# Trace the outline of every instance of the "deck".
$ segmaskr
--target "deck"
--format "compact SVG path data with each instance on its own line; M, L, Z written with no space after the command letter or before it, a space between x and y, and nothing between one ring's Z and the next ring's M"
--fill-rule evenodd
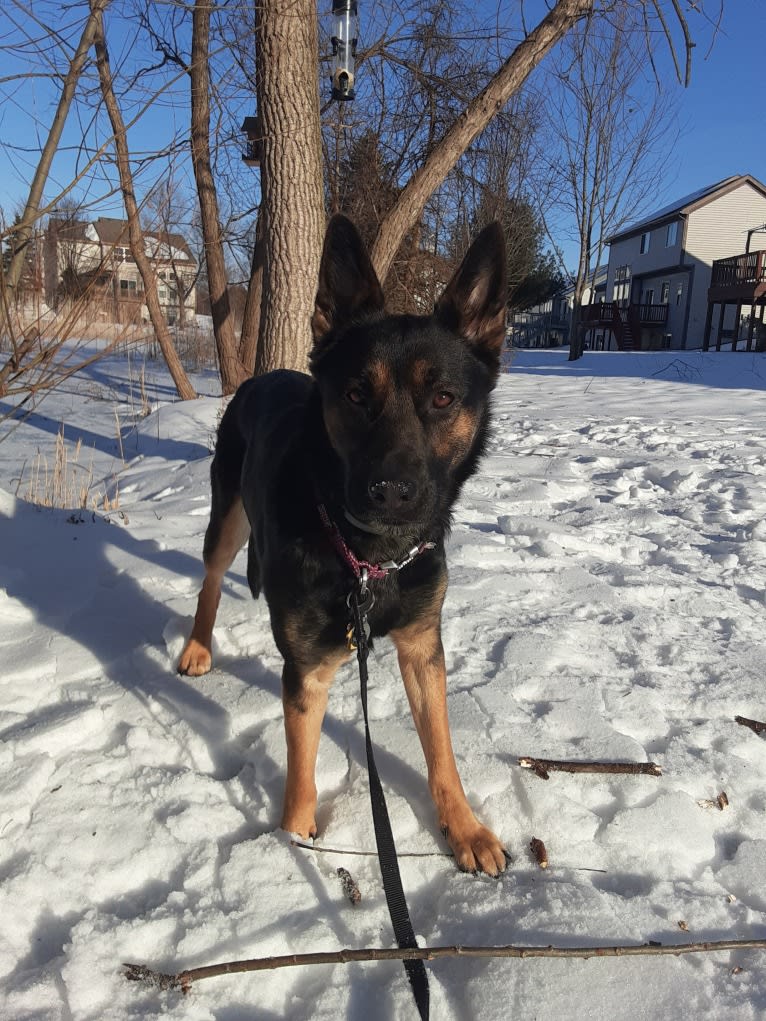
M603 302L581 306L581 325L589 329L604 328L610 330L613 334L619 350L631 350L640 349L642 328L658 327L667 323L669 306L665 304L633 304L622 306L615 302Z
M713 261L708 299L710 303L750 304L766 296L766 250L760 250Z

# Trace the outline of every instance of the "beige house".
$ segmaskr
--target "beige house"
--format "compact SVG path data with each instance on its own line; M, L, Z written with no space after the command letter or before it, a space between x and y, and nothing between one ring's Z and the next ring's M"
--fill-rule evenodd
M87 300L102 320L123 323L148 321L148 312L143 300L143 283L129 246L127 221L104 217L89 221L51 217L45 235L43 250L43 280L46 302L53 308L70 299ZM169 325L181 325L196 312L197 263L183 235L161 231L144 231L145 252L155 272L160 303Z
M586 306L583 317L585 327L605 330L611 339L611 346L621 349L700 348L707 345L706 336L713 327L719 344L722 336L732 341L756 319L757 307L747 302L747 294L738 302L731 297L718 318L711 324L709 300L725 301L714 288L731 261L742 260L742 273L763 265L749 253L751 237L757 237L757 229L766 223L766 186L750 175L736 175L686 196L625 229L609 240L609 260L604 301Z

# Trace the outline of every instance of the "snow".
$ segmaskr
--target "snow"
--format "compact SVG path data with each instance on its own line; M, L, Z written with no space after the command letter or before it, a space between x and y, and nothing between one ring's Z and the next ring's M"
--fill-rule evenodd
M481 818L503 837L514 861L499 881L463 875L443 856L400 859L415 931L423 943L588 945L766 937L766 740L732 721L736 714L764 720L764 629L766 578L766 356L722 353L592 354L570 365L564 352L523 352L499 381L489 455L461 498L448 551L451 575L444 625L454 746L468 796ZM0 454L0 1017L20 1021L125 1019L386 1019L415 1017L408 983L399 963L304 968L212 979L183 996L125 982L119 965L129 960L172 971L227 959L393 944L375 858L301 851L277 828L285 764L277 656L264 603L250 600L241 557L225 586L215 637L215 670L204 679L179 678L174 667L194 612L207 511L210 447L222 406L212 379L196 379L210 397L177 404L162 369L147 362L145 393L139 396L137 365L115 357L97 363L7 432ZM752 1019L766 1011L766 956L757 950L698 956L592 960L452 960L430 963L433 1018L650 1019L689 1016ZM382 642L371 665L370 712L378 759L399 851L444 852L425 781L422 757L391 647ZM357 676L349 665L334 685L318 757L320 846L373 850ZM68 447L82 435L81 463L92 460L94 494L120 496L117 509L82 512L37 507L22 499L38 449L51 461L61 422ZM517 766L520 755L658 762L662 777L552 774L548 782ZM348 868L364 897L356 908L345 899L335 869ZM546 841L551 868L539 871L527 849L533 835ZM722 790L730 801L724 811L710 805Z

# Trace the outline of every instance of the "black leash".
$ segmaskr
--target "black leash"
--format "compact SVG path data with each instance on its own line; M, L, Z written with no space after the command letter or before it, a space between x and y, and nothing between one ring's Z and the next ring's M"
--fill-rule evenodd
M402 885L395 845L383 790L375 762L369 726L367 696L369 641L369 626L366 618L374 600L371 591L367 586L365 573L351 592L348 601L352 616L351 622L359 666L361 698L364 719L371 805L378 855L384 890L394 933L400 949L417 948L417 944ZM427 974L422 960L405 960L403 964L411 985L421 1021L428 1021L429 1015L430 994Z

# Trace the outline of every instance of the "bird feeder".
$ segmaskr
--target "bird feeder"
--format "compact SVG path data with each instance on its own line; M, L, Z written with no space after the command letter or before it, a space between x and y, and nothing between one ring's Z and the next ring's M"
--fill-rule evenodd
M332 84L332 99L340 101L349 101L354 99L354 66L356 54L358 30L358 13L356 0L334 0L332 11L332 27L331 38L333 57Z

